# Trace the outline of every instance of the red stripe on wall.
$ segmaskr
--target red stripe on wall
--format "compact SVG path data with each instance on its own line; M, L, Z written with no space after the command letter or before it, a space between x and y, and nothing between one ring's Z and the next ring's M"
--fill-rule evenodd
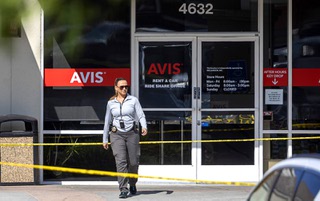
M292 85L295 86L316 86L320 86L320 67L319 69L313 68L295 68L297 69L293 69L293 73L292 78L293 76L293 81Z

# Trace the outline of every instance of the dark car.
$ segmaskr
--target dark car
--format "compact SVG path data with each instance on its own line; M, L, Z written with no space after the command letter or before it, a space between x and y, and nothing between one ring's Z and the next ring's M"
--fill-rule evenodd
M247 200L250 201L310 201L320 201L320 154L309 154L307 155L298 155L288 159L283 160L272 167L266 172L263 179L256 186L250 194Z

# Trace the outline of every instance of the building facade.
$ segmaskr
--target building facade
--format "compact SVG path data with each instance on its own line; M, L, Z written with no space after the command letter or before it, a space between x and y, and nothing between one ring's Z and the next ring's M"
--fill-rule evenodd
M40 163L46 165L112 171L116 171L112 153L96 145L87 146L73 145L59 147L58 143L90 143L101 142L106 102L114 94L113 84L115 77L125 77L130 82L130 93L138 97L147 117L149 134L142 138L140 174L153 176L199 180L255 182L262 178L263 172L278 161L294 154L319 152L320 122L320 72L319 39L320 5L319 1L283 0L195 0L191 1L175 0L91 0L61 1L57 9L53 4L28 0L32 15L22 21L21 36L1 37L8 42L8 47L0 50L1 70L0 89L3 95L0 107L0 114L21 114L33 116L39 120L39 143L56 143L56 145L40 147ZM41 182L103 182L116 181L116 178L51 171L41 171Z

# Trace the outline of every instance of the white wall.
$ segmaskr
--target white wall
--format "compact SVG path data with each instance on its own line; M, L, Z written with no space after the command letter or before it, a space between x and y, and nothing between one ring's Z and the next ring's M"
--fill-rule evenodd
M1 39L0 56L0 115L6 114L11 112L11 54L11 45L9 41L5 39ZM4 47L4 42L8 43Z
M42 121L41 117L42 99L41 47L41 9L37 0L26 0L29 11L26 17L25 16L22 20L21 38L14 38L4 39L9 41L7 46L1 46L0 51L0 111L0 115L13 114L20 114L35 117L39 122L39 126Z

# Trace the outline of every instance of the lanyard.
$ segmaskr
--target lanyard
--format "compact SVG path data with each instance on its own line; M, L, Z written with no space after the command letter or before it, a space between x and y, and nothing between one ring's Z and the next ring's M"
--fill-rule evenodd
M120 103L120 117L122 121L122 103Z

